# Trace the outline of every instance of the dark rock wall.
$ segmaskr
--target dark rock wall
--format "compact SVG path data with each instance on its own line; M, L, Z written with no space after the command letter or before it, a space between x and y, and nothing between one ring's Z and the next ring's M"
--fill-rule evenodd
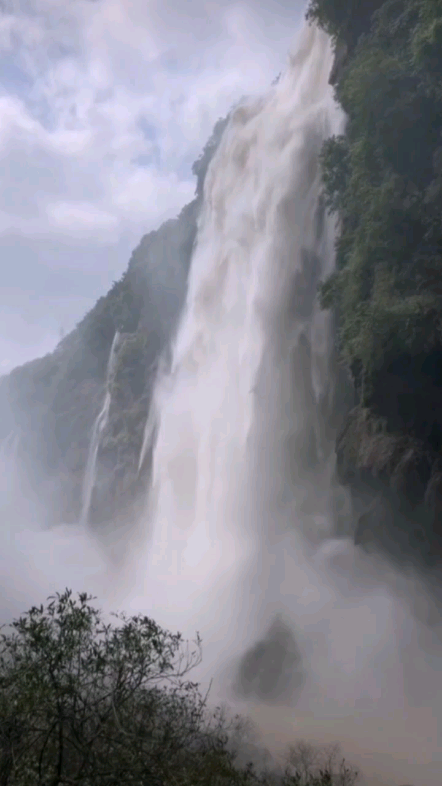
M340 482L351 489L353 504L355 542L367 549L379 549L401 565L417 565L437 568L442 556L442 532L441 521L442 499L442 465L439 453L431 449L426 441L410 434L405 430L394 432L388 431L388 422L375 416L367 409L358 406L350 411L337 441L337 468Z

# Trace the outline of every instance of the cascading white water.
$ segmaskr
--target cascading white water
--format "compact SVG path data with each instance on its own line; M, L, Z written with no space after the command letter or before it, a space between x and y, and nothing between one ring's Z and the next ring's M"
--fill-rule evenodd
M107 366L105 386L105 393L103 405L94 422L83 484L82 499L82 505L80 519L81 526L87 526L88 522L93 491L95 486L97 458L103 432L107 425L108 421L111 402L111 388L115 367L118 346L120 341L120 333L116 331L111 347Z
M158 419L158 414L155 407L155 402L151 402L148 413L144 430L143 439L139 457L138 468L138 473L140 473L145 461L149 449L154 442Z
M333 268L334 226L321 207L321 184L318 157L324 139L343 130L345 118L333 99L328 80L334 57L327 37L314 27L306 27L283 77L264 98L243 103L233 113L207 177L197 245L193 256L186 308L174 350L171 377L160 380L155 402L161 418L154 455L153 494L156 498L152 549L157 558L173 549L176 569L178 556L182 568L196 541L204 560L204 543L215 542L229 553L235 540L256 541L256 535L271 537L283 520L287 531L302 505L307 511L308 463L321 467L310 480L322 484L315 489L315 503L308 523L312 533L327 526L327 479L318 408L332 387L330 318L317 307L316 286Z

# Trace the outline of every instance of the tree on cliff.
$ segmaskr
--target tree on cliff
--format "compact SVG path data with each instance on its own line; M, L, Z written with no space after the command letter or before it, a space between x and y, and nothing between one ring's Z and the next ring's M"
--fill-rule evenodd
M307 12L307 19L316 22L334 38L345 38L350 46L356 43L357 39L369 26L372 15L382 4L384 0L311 0Z
M0 786L276 786L353 786L352 771L335 767L335 760L325 761L318 770L318 760L292 753L286 772L279 775L256 771L252 765L240 766L237 762L239 731L243 728L238 718L229 721L220 709L208 713L206 698L200 694L197 684L187 680L188 672L201 660L201 643L198 636L192 648L177 634L168 633L146 616L116 615L116 625L106 624L85 593L76 598L67 590L49 599L46 606L34 607L5 629L0 638Z
M364 406L373 406L388 419L385 372L393 369L395 376L404 378L408 387L417 379L422 390L429 384L442 384L440 361L442 350L442 121L442 0L387 0L383 2L356 3L351 0L312 0L308 15L347 44L346 36L350 34L352 48L336 87L336 95L348 118L346 136L329 140L324 147L322 159L326 194L330 209L340 215L341 229L337 243L337 270L322 288L323 306L337 308L340 351L351 369ZM350 16L357 24L357 42L344 21ZM401 422L407 423L408 415L404 411Z

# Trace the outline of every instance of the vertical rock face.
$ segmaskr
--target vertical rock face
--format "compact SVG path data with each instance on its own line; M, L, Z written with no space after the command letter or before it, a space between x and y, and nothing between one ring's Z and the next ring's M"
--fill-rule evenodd
M243 657L239 666L236 684L236 690L239 696L246 698L254 697L269 704L274 704L290 702L304 681L301 656L292 632L279 616L271 625L265 637L254 645Z
M442 466L438 452L432 449L427 442L404 432L388 432L385 420L377 417L368 409L359 406L350 411L337 442L337 465L339 480L351 489L355 520L355 542L367 548L377 548L390 555L396 562L420 564L429 567L437 567L442 562L442 531L441 522L442 500Z
M329 84L335 86L340 79L342 75L343 68L345 67L345 63L348 56L348 45L343 41L338 41L336 45L335 52L335 56L331 72L330 71Z

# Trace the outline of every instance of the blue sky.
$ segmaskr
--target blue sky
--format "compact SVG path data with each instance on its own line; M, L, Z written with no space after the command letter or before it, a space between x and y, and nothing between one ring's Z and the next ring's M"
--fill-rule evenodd
M141 236L175 214L193 197L194 183L190 170L216 122L240 96L263 91L281 69L303 14L304 3L299 0L206 0L6 0L0 23L0 375L16 365L53 349L62 332L68 332L126 267L131 252Z

